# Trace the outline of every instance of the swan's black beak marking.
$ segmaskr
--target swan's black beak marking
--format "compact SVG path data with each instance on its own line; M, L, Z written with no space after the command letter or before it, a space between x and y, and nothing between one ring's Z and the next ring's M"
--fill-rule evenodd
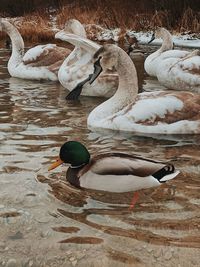
M149 45L155 38L155 33L153 33L151 39L148 43Z
M133 50L133 47L130 45L128 49L127 54L130 55L130 54Z
M99 58L94 64L94 71L92 75L91 74L91 78L89 82L91 84L92 84L100 74L102 71L103 70L100 64L100 61L101 57L99 57Z
M88 84L92 84L100 74L102 71L103 70L100 64L100 62L101 56L94 64L94 70L93 74L91 74L84 80L76 85L76 87L66 96L66 100L74 100L72 101L78 100L79 97L82 91L84 85L88 82L90 83Z
M72 101L78 100L79 97L82 91L84 85L89 81L90 81L90 80L92 76L92 74L90 74L86 79L76 85L76 87L66 96L66 100L74 100Z

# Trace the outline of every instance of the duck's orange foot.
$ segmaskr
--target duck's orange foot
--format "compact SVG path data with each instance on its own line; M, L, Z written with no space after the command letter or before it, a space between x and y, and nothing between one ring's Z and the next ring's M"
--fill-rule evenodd
M129 210L133 209L139 197L139 193L137 192L135 192L131 201L129 208Z

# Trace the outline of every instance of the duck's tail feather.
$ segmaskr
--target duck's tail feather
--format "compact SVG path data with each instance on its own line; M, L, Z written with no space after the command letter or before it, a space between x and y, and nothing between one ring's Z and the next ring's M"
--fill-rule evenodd
M181 171L175 171L175 167L171 164L169 164L165 166L164 167L153 174L152 176L157 179L160 183L167 182L165 181L170 180L176 177L180 172Z
M172 179L176 177L180 172L179 170L175 171L174 173L166 175L166 176L159 180L161 181L158 182L162 183Z

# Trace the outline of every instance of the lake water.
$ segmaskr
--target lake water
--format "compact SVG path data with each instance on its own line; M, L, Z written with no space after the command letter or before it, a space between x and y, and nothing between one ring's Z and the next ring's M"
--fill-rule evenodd
M67 103L65 99L67 92L59 83L22 80L10 77L6 67L9 56L9 51L5 49L0 49L0 229L0 266L126 266L199 266L200 251L200 136L191 136L145 137L111 132L97 133L87 130L86 120L90 111L104 100L103 98L82 97L78 103ZM66 182L65 177L67 166L62 166L51 172L47 171L49 165L59 152L60 145L68 140L78 140L85 144L92 155L98 153L119 151L153 159L172 162L182 172L177 178L159 187L140 191L140 199L132 211L128 210L133 193L115 194L75 189ZM144 90L163 89L156 80L144 76L143 86Z

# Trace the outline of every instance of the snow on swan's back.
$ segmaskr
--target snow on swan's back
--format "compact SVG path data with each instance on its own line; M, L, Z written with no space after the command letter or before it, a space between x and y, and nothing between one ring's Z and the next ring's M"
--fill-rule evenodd
M5 19L0 19L0 29L6 32L9 36L11 40L12 44L12 53L10 58L8 62L8 70L11 76L24 79L47 80L58 81L58 71L65 57L69 54L70 50L66 48L56 46L55 44L40 45L33 48L29 50L24 55L24 43L22 38L17 28Z

